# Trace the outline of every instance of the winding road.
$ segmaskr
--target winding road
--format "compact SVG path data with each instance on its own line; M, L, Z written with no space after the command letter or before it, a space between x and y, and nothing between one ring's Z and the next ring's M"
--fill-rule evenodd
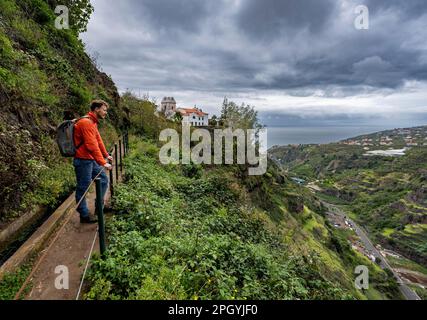
M373 244L369 238L366 231L362 227L358 226L355 222L348 218L346 214L338 207L336 206L322 201L324 205L328 208L328 210L342 217L348 221L351 225L355 232L357 234L367 250L371 252L376 258L380 259L380 265L383 269L386 268L390 269L395 277L399 286L400 291L407 300L421 300L419 296L410 288L406 285L400 276L390 265L385 257L381 253Z

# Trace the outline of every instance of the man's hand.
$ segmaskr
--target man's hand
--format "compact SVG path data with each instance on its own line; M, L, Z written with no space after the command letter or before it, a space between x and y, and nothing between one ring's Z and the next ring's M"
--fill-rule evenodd
M111 164L113 161L113 157L112 156L108 156L107 159Z
M104 166L105 169L109 171L111 171L113 167L112 166L112 165L108 163L107 162Z

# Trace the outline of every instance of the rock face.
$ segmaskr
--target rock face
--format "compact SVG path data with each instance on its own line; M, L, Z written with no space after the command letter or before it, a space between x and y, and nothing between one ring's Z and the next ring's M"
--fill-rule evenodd
M395 211L399 211L397 212L403 213L407 211L407 209L404 203L399 201L394 203L393 202L390 206L390 210L391 209Z
M324 190L324 193L328 195L333 196L340 199L347 201L351 201L355 198L355 194L351 191L335 189L336 188L329 188Z
M423 187L417 189L412 192L408 195L408 199L411 201L415 202L418 204L427 208L427 186Z
M297 195L289 195L287 198L288 209L291 213L295 213L300 214L304 211L304 199L301 197Z

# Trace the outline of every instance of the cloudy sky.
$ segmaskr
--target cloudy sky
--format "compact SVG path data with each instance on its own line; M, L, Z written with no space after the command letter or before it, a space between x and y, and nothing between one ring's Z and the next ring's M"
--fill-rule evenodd
M99 52L99 61L104 71L111 75L121 91L129 89L138 94L148 93L159 101L165 96L174 96L180 107L198 106L212 113L218 113L224 96L238 103L244 102L256 106L264 122L271 125L285 125L299 123L390 123L390 125L427 124L427 1L423 0L121 0L92 0L95 10L87 32L82 37L90 53ZM365 5L369 10L369 30L355 29L355 20L358 16L354 9L359 5Z

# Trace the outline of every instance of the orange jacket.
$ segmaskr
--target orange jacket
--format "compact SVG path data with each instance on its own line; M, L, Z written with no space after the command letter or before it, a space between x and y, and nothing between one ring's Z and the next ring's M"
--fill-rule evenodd
M89 160L95 160L99 165L103 166L107 163L105 159L109 156L98 130L98 120L95 114L90 111L87 116L90 118L84 118L80 120L75 124L74 131L74 142L76 146L80 146L76 152L75 158Z

